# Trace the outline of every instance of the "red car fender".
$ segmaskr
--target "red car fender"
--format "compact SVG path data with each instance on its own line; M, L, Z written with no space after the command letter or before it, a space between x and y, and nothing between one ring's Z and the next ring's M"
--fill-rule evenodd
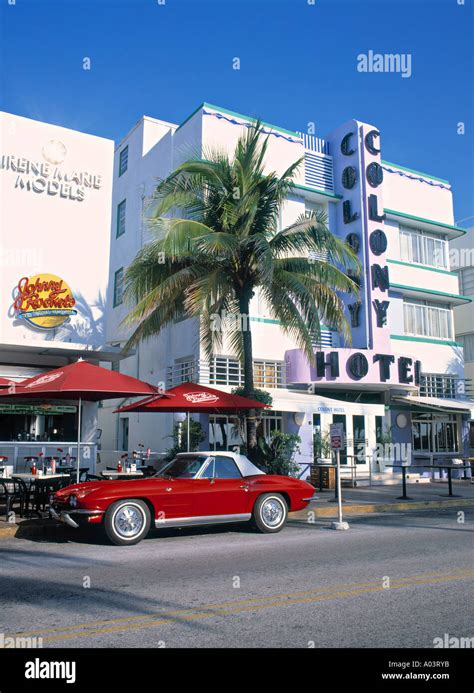
M258 497L266 493L279 493L284 497L288 504L290 513L291 512L303 509L310 503L309 499L314 495L314 487L310 484L304 481L287 476L271 475L258 475L246 478L249 485L249 500L247 512L252 512L255 503Z

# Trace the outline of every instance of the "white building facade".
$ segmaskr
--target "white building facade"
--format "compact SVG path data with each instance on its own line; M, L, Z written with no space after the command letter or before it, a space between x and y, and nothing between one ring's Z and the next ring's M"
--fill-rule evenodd
M6 113L0 113L0 262L0 377L17 381L75 361L82 356L96 362L120 358L118 350L105 348L105 298L108 287L113 157L113 141L80 132ZM3 398L0 407L0 455L6 455L9 463L20 468L26 455L57 455L57 448L71 449L77 439L77 403L65 401L21 404ZM97 438L97 404L84 403L82 425L84 452L91 464L96 464L94 451Z
M466 234L451 241L450 250L451 268L458 273L460 293L471 299L470 303L458 306L454 309L454 319L456 340L463 348L465 371L466 393L469 398L474 399L474 227L471 227ZM474 453L474 422L470 424L470 452Z
M253 338L255 386L270 391L274 409L263 418L262 431L267 437L274 428L299 434L302 441L297 461L303 466L313 461L313 438L316 431L325 435L331 422L343 423L347 445L342 462L356 464L360 470L384 471L373 460L378 443L389 439L399 447L392 462L401 462L405 445L420 459L428 454L449 455L465 451L471 408L465 397L463 351L455 337L453 307L471 302L459 293L457 276L449 266L448 242L466 233L454 224L452 191L448 181L383 160L383 134L376 126L352 120L333 130L323 140L264 123L264 130L269 134L266 170L281 173L302 156L304 161L296 176L294 189L281 211L280 227L288 226L303 213L317 209L325 211L331 232L350 243L362 263L360 300L345 296L347 315L352 327L352 345L343 345L338 334L324 328L319 343L315 343L316 367L310 365L302 352L285 336L258 293L253 299L250 318ZM139 249L150 238L145 219L146 204L157 183L184 160L214 146L232 153L238 139L254 121L246 116L205 103L179 126L144 116L115 149L109 289L107 299L107 344L119 349L129 334L121 324L130 307L123 303L122 284L125 270ZM140 345L135 354L120 363L121 372L169 387L188 380L227 390L242 384L242 368L226 346L206 362L199 340L198 320L188 318L165 329L159 336ZM172 415L131 414L111 415L118 402L104 403L100 420L105 448L134 449L140 444L158 451L171 447ZM199 417L207 438L202 446L220 449L237 445L231 420L224 417Z

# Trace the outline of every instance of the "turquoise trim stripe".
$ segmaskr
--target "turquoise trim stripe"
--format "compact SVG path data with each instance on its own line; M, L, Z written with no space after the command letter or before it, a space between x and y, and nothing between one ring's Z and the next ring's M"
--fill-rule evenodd
M444 340L432 338L424 337L417 337L405 335L399 335L391 334L389 339L397 340L406 341L427 343L436 344L443 346L451 346L462 347L463 345L455 341L449 340Z
M381 164L393 167L400 170L419 175L424 176L433 180L448 184L449 186L450 182L447 180L436 177L430 174L409 168L384 160L381 160Z
M342 199L343 196L337 194L303 185L299 184L292 183L292 188L294 188L314 193L329 197L333 199Z
M272 324L276 324L278 325L282 323L279 320L271 319L260 317L250 317L250 321L257 322Z
M454 231L455 231L463 235L467 233L466 230L456 226L412 215L398 211L386 208L384 208L384 212L387 214L407 219L424 223Z
M236 117L251 123L255 123L258 119L253 118L225 108L205 102L202 102L179 126L175 132L176 132L181 128L199 111L204 108L209 108L221 113L222 113ZM301 142L301 136L297 133L293 131L279 127L264 121L261 121L263 126L270 128L273 130L289 135Z
M394 284L390 283L390 289L396 289L413 291L423 293L427 293L433 295L456 299L457 300L462 300L470 303L471 299L465 296L443 292L436 290L429 289L398 284Z
M234 111L227 109L205 102L203 106L225 114L237 117L251 123L255 123L257 120L256 118L252 118ZM290 135L301 141L301 137L296 132L289 130L276 126L264 121L261 121L263 125L274 130Z
M274 319L265 318L261 317L254 317L250 316L250 321L270 324L281 325L281 321ZM320 330L323 331L335 331L325 325L321 324L320 326Z
M410 268L427 270L433 272L449 275L457 278L457 273L429 266L416 264L397 260L387 259L386 261L387 263L410 267Z
M181 123L175 131L176 132L186 124L198 111L202 109L205 105L204 103L201 103L185 120Z

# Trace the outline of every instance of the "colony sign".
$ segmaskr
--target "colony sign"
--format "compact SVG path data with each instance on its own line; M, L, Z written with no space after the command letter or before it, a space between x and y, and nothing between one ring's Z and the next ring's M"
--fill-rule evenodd
M10 154L1 154L0 159L0 170L13 174L13 187L20 190L81 202L86 198L90 191L99 190L102 185L102 179L100 175L84 171L68 169L62 166L67 154L67 150L64 144L57 140L49 140L42 148L43 161L32 160L27 157Z
M31 326L42 329L55 329L68 320L70 316L78 313L74 308L76 301L70 288L64 280L54 274L40 274L29 278L24 276L19 280L13 305L16 317L24 320Z

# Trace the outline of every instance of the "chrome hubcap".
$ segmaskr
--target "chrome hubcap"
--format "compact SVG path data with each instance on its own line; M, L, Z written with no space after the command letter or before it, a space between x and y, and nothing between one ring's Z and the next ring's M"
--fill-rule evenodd
M275 527L279 525L282 521L284 517L284 509L282 505L278 500L274 499L269 499L262 505L262 518L265 524L270 527Z
M114 526L117 533L122 536L128 538L139 534L144 524L144 518L140 509L135 506L127 505L120 508L117 512L114 519Z

